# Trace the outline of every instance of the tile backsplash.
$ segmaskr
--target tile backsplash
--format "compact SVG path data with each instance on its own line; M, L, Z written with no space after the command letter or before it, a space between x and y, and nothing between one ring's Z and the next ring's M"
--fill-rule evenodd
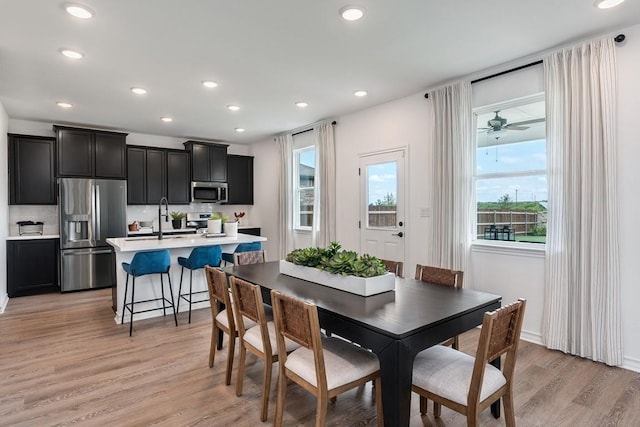
M44 223L43 228L43 234L48 235L54 235L59 234L58 211L58 207L53 205L9 205L9 236L15 236L19 235L18 221L32 221L36 222L40 221Z
M58 206L50 205L11 205L9 208L9 236L15 236L19 235L17 221L44 221L43 232L46 235L59 234ZM243 224L257 225L250 222L250 214L251 206L228 206L213 204L191 204L189 205L169 205L169 211L194 212L211 212L218 211L228 216L230 220L234 220L234 212L245 212L246 216L242 220ZM127 224L137 221L153 221L154 229L158 229L158 205L147 205L141 206L135 205L127 206ZM171 229L171 222L163 223L163 228L167 229Z

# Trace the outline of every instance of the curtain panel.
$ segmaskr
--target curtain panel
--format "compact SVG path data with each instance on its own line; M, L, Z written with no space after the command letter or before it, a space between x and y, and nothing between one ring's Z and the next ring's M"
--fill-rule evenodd
M473 130L471 84L467 81L461 81L429 93L429 99L433 104L432 130L434 128L432 160L432 204L433 208L431 236L431 265L468 271L470 246L474 222L471 214L474 210L473 177L475 152ZM470 282L465 278L465 288Z
M554 52L544 59L546 95L549 193L548 226L545 265L545 299L543 317L543 339L547 347L612 365L619 365L623 363L620 301L618 215L616 175L616 106L617 74L614 42L610 37Z
M293 228L293 205L294 201L293 188L293 139L292 134L284 134L276 137L276 142L278 147L280 158L280 172L278 184L278 259L284 259L288 253L294 249Z
M334 127L331 122L324 122L314 126L314 132L316 143L316 168L314 202L313 226L312 235L312 246L324 247L328 246L331 242L336 240L336 181Z

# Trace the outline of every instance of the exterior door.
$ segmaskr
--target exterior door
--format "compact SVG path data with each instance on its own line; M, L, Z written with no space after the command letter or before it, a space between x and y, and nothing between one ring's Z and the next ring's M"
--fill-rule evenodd
M383 259L404 262L405 254L405 236L407 229L405 222L405 172L406 152L405 148L397 150L361 155L359 160L360 172L360 251Z

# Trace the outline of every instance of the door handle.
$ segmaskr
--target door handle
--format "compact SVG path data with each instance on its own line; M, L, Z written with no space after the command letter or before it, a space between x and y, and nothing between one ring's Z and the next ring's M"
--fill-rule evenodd
M403 232L400 231L400 232L392 234L392 235L400 237L403 237Z

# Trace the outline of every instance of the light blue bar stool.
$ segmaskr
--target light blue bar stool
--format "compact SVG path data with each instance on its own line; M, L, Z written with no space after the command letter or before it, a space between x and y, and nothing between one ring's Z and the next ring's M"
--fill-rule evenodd
M256 251L262 249L262 242L252 242L248 243L239 243L234 252L235 253L239 252ZM227 263L234 264L233 253L222 253L222 259Z
M121 323L124 323L124 316L125 310L129 310L131 314L129 335L132 335L133 314L162 309L164 317L166 314L166 309L171 308L173 312L176 326L178 326L169 271L170 267L170 255L168 250L155 250L157 251L137 252L130 263L122 263L123 268L127 274L125 288L123 310ZM135 278L150 274L160 274L161 289L162 297L153 299L137 301L134 300L135 286ZM154 301L162 301L162 307L158 307L150 309L134 311L134 303L145 303ZM163 274L166 274L169 282L169 293L171 298L170 302L165 296L164 289ZM130 274L133 278L132 283L130 303L126 303L129 279Z
M219 267L221 263L221 247L217 245L213 246L209 246L197 247L192 250L188 258L182 257L178 257L178 263L182 267L181 272L179 290L179 294L176 312L179 312L180 300L183 299L189 303L189 323L191 323L191 312L192 304L202 302L209 301L208 290L192 292L193 274L193 270L203 269L205 265L215 267ZM185 268L190 269L190 284L188 293L182 293L183 273ZM193 301L193 295L202 293L207 293L207 297L204 299Z

